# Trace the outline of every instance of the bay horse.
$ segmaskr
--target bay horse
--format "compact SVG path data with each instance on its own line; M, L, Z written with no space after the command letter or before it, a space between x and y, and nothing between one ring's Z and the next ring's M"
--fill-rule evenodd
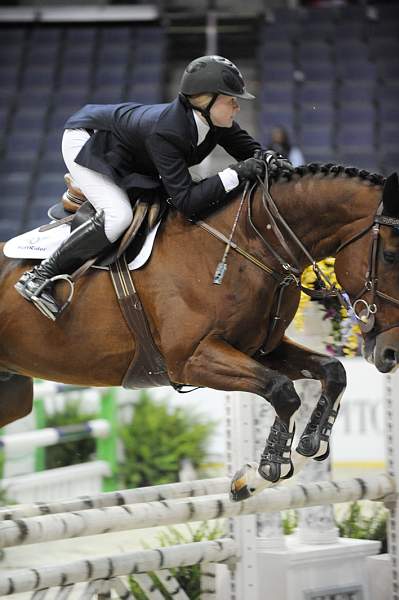
M330 256L336 256L336 275L349 303L361 319L366 357L374 362L379 371L388 372L396 368L399 358L399 187L397 174L393 174L386 180L380 175L342 166L312 164L276 176L269 189L279 215L271 211L266 192L260 185L248 200L240 194L207 218L205 224L191 223L172 209L159 229L150 261L134 273L134 280L156 345L162 355L171 382L228 391L241 391L260 395L274 407L276 416L259 463L250 463L241 468L232 479L231 499L242 500L295 473L295 456L323 460L328 455L330 434L346 384L345 370L339 360L296 344L284 335L295 314L300 298L300 274L309 264ZM87 386L120 386L135 350L135 340L122 317L109 275L105 271L92 270L77 281L74 301L55 323L46 319L14 290L14 284L30 264L26 261L6 259L3 254L0 266L0 427L22 417L32 410L32 377ZM296 449L292 448L296 413L301 403L292 382L305 377L321 381L321 396L301 436ZM220 285L213 285L215 270L225 246L212 231L228 236L236 219L233 244L227 259L228 268Z

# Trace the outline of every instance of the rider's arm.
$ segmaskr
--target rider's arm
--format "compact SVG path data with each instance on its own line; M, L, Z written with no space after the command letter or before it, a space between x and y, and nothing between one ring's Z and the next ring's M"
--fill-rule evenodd
M218 143L232 156L237 160L240 161L244 160L253 156L255 151L262 149L262 146L235 122L234 121L232 127L228 128L219 128L220 135Z
M229 177L222 177L217 174L197 183L193 183L188 167L187 162L182 151L162 135L158 133L152 135L147 139L146 144L148 151L159 174L165 189L170 198L170 203L189 218L196 218L202 213L210 209L214 209L226 199L227 193L236 186L227 184L225 189L223 178L227 181ZM232 183L238 182L236 177Z
M246 131L241 129L235 121L232 127L224 129L219 140L219 144L231 155L239 161L253 157L255 152L261 151L261 156L256 156L267 163L270 172L278 173L278 171L283 170L293 171L292 165L286 158L271 151L265 149L249 135Z

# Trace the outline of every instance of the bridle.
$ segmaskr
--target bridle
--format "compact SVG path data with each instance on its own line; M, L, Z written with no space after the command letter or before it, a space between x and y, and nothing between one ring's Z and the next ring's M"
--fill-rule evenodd
M378 310L376 301L378 297L399 307L399 300L378 289L377 267L378 263L378 252L381 226L399 227L399 218L382 215L383 207L382 201L377 210L372 223L341 244L337 250L335 256L345 248L359 240L372 229L372 239L364 286L352 302L347 291L338 288L330 280L282 216L269 191L268 167L265 162L265 177L252 184L248 182L245 186L229 238L202 220L195 223L226 244L223 257L217 266L213 283L221 285L227 268L227 257L231 248L279 282L279 287L275 313L267 338L262 346L261 352L266 352L266 346L280 319L280 310L285 289L292 284L314 299L321 300L337 297L343 307L356 318L363 333L376 335L399 326L399 322L375 331L375 316ZM282 272L277 271L233 242L233 236L243 207L246 202L248 223L258 238L280 265ZM292 264L279 254L264 237L253 222L252 211L253 191L259 185L262 190L262 206L269 219L268 227L273 231ZM301 271L293 254L286 241L282 228L298 248L309 260L316 278L318 289L311 289L302 285L300 279ZM369 291L372 299L368 303L363 297Z
M399 299L396 298L378 289L378 277L377 273L378 261L378 253L380 237L380 226L399 227L399 218L383 215L383 203L381 202L378 207L372 223L362 230L340 245L335 254L336 256L346 247L360 239L371 230L371 243L367 270L365 276L365 280L364 285L360 292L356 295L351 305L352 310L354 315L358 321L362 332L369 335L372 332L374 336L399 326L398 322L375 331L375 316L378 310L376 301L378 297L399 307ZM371 298L370 302L366 301L362 296L367 293L371 293Z

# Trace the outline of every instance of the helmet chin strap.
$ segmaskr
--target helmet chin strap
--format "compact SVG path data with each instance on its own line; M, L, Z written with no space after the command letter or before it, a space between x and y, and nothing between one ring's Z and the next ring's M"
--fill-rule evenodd
M216 100L218 96L218 93L214 93L211 100L205 108L198 107L191 104L191 102L190 101L190 106L195 110L199 112L203 115L207 122L211 130L215 128L215 126L211 120L210 111Z

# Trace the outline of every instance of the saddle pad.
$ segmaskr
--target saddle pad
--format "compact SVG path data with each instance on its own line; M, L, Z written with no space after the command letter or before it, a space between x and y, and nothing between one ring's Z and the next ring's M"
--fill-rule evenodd
M42 260L49 257L69 235L70 231L70 224L63 224L45 231L40 231L40 227L15 237L6 242L3 251L4 255L9 258L25 259L30 260ZM142 249L132 262L128 265L130 270L134 270L143 266L147 261L151 254L156 235L160 222L158 222L148 235Z

